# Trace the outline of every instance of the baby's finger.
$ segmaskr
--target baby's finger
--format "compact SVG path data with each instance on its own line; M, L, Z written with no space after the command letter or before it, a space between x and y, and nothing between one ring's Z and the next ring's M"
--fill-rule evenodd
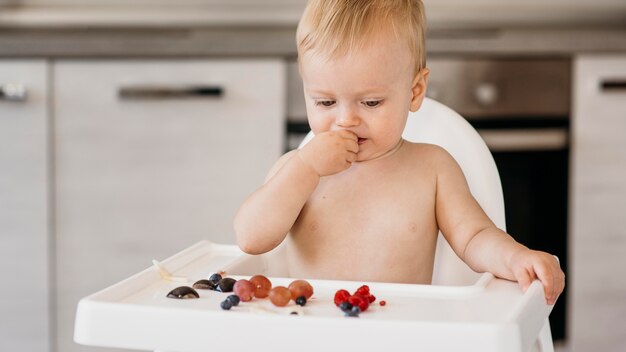
M519 285L522 289L525 292L532 282L533 277L530 274L526 269L527 268L521 266L515 269L514 268L513 274Z
M355 152L348 152L347 155L346 160L351 163L356 161L357 159L357 153Z
M357 134L349 130L339 130L338 132L341 137L353 140L356 142L358 141L358 137Z
M556 278L548 268L547 266L539 264L535 264L533 268L539 279L543 284L544 288L545 296L548 304L553 304L555 297L555 287L556 289L555 280Z
M356 153L358 153L359 149L359 147L357 141L353 140L346 140L345 144L346 148L349 152Z

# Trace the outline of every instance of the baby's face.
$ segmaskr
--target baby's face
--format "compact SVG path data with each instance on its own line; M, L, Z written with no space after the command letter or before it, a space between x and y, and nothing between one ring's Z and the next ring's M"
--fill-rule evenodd
M381 156L395 147L399 141L405 126L408 113L414 105L414 61L408 49L388 36L379 36L372 39L370 44L358 52L330 59L313 51L306 52L300 59L308 119L310 125L314 133L345 129L352 131L359 137L359 151L356 161L365 161Z

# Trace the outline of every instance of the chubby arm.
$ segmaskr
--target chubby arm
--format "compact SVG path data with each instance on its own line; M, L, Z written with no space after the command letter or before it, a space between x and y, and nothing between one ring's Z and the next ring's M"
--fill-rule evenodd
M347 131L330 131L319 134L302 149L289 152L282 156L271 169L264 184L247 198L240 207L234 219L234 228L238 245L245 252L251 254L260 254L270 251L283 241L297 219L306 202L319 183L321 177L334 174L349 168L352 162L356 160L356 155L358 151L357 137L354 133Z
M524 292L536 277L543 283L548 304L553 304L564 289L564 275L556 259L551 255L544 252L531 250L515 241L512 237L494 225L471 194L465 178L462 171L454 159L444 149L438 148L433 162L437 171L436 206L436 215L438 224L444 236L458 256L476 272L490 272L499 277L518 282Z

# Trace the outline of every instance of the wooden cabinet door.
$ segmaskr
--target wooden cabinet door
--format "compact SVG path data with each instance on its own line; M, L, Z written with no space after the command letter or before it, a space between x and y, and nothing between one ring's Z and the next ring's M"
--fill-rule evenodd
M246 196L263 183L266 173L280 155L283 143L285 107L285 65L281 60L251 59L247 60L126 61L58 61L54 67L55 84L56 214L58 309L58 350L65 352L81 350L72 341L73 321L76 305L79 299L151 265L151 259L162 259L200 240L206 239L220 243L235 243L232 221L237 209Z
M576 58L574 67L575 93L572 125L573 177L572 182L571 239L571 291L570 339L572 351L621 351L626 344L623 317L626 312L626 276L622 273L626 265L626 60L626 54L618 55L583 55Z
M51 271L49 258L48 173L48 122L47 105L48 97L47 80L48 72L47 63L42 60L0 60L0 267L4 275L0 288L0 351L40 352L49 350L50 301L49 280Z

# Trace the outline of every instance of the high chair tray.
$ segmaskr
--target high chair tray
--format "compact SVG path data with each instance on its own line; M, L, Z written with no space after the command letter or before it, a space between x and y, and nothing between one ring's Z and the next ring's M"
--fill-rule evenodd
M175 287L189 285L222 270L235 279L249 277L250 264L257 267L256 275L271 272L271 258L246 255L233 245L222 245L203 241L161 262L174 276L187 278L189 282L178 282L162 279L156 267L151 267L121 282L79 301L75 324L75 341L81 344L106 347L185 352L264 350L273 351L384 351L390 348L401 351L527 351L531 349L552 308L546 304L541 283L536 280L524 294L516 283L495 278L490 274L483 274L475 284L470 286L444 286L321 280L307 280L314 288L314 295L303 308L291 301L287 307L274 307L268 299L254 299L227 310L221 310L220 303L230 294L198 289L201 298L184 300L166 298L167 293ZM335 292L342 288L352 292L365 283L378 299L357 318L347 317L332 303ZM272 284L286 286L295 279L271 276ZM385 300L387 304L380 307L379 300Z

